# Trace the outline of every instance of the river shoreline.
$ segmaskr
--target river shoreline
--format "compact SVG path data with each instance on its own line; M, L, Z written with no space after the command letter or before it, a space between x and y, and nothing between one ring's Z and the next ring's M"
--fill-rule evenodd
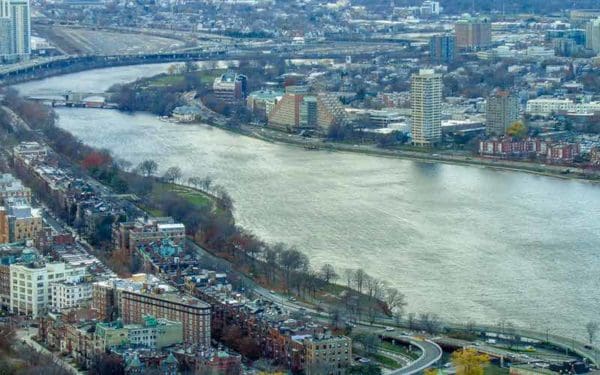
M281 133L282 137L273 137L253 131L241 129L237 130L216 124L208 123L192 123L188 125L203 125L212 126L233 133L276 144L284 144L295 147L305 148L309 146L315 146L319 148L306 150L312 152L332 151L353 153L379 157L410 160L428 163L437 163L489 168L493 170L526 173L546 177L551 177L566 180L577 180L596 184L600 184L600 173L596 172L592 175L585 175L581 168L555 165L550 166L530 163L522 161L514 161L499 159L488 159L475 156L456 156L440 154L435 154L401 150L380 149L372 145L361 145L353 146L339 143L320 141L322 142L304 142L300 140L284 137L285 133Z

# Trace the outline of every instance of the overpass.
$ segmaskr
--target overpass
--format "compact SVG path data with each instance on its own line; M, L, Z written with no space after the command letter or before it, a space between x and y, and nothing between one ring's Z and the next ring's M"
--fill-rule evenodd
M524 338L546 343L563 350L567 353L572 353L583 358L588 360L592 364L598 366L600 358L600 351L598 348L577 340L574 338L570 338L552 334L533 331L531 330L515 328L508 330L501 330L497 327L485 326L479 326L474 328L485 334L490 336L494 335L507 336L511 336L516 339L521 340Z
M35 60L0 68L0 85L7 85L59 75L93 69L119 66L189 61L227 60L262 58L307 59L344 58L349 54L355 57L391 55L398 52L393 50L376 51L366 51L347 49L335 51L326 51L320 52L310 51L306 52L301 50L274 53L269 49L242 49L228 50L215 50L177 51L179 52L123 55L83 55L61 56Z
M399 334L395 334L392 332L385 332L387 333L379 335L383 338L390 339L417 347L421 350L421 354L419 358L413 361L406 366L388 373L392 375L410 375L422 372L424 370L431 367L435 367L442 357L443 352L440 346L435 342L425 339L421 339L414 337Z

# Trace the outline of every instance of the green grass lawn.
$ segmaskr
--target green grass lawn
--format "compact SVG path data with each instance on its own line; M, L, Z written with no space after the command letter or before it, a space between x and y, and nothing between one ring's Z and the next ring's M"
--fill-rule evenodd
M386 341L382 341L381 346L382 349L391 352L397 353L400 355L402 355L412 359L416 359L420 356L420 352L409 352L407 348L405 346L392 344L391 342Z
M159 75L149 80L148 85L157 87L158 86L163 87L182 83L184 78L183 75Z
M214 198L198 190L188 187L160 182L155 182L151 199L156 199L166 193L174 193L185 198L192 205L198 207L210 205L213 199ZM141 207L154 216L161 216L164 214L159 210L147 207Z
M146 81L148 86L161 87L180 84L185 79L183 74L161 74L150 78ZM199 77L203 83L208 84L212 84L215 78L222 74L227 70L223 69L217 69L213 70L202 70L195 72L195 75Z
M484 375L508 375L509 373L509 369L507 368L502 368L498 366L490 364L484 368Z
M391 358L385 356L381 354L374 354L370 356L370 357L385 367L393 369L400 368L401 366L397 361Z

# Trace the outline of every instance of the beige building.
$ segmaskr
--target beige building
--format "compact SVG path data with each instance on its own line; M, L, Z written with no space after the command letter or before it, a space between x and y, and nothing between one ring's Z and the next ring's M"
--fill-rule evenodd
M9 198L5 206L0 208L0 243L25 241L26 240L34 239L37 234L41 231L43 227L42 214L40 209L34 209L23 199L19 199Z
M500 136L505 135L507 130L512 124L520 119L518 98L507 91L502 91L498 90L487 98L486 107L486 134Z
M120 320L110 323L97 323L95 335L98 349L107 350L113 347L124 345L129 345L142 346L152 349L160 349L183 342L183 326L181 322L171 321L167 319L158 319L149 315L143 317L143 321L139 324L125 324Z
M442 75L437 73L433 70L427 69L422 69L419 73L412 76L411 83L411 112L412 116L411 120L412 142L414 145L430 147L435 146L441 143L441 117L442 95Z
M268 126L290 132L297 131L303 129L313 129L322 132L327 132L332 125L337 124L343 124L347 122L346 112L337 97L325 93L313 94L309 93L307 88L303 86L287 86L285 95L276 104L269 114L268 119Z

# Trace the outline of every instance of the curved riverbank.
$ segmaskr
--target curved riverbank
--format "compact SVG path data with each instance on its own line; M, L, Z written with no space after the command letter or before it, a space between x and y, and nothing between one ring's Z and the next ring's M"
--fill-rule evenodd
M147 114L128 114L105 110L60 108L58 125L76 135L85 143L110 150L116 156L136 164L145 159L155 159L163 170L171 166L181 166L185 177L209 175L233 196L237 221L269 242L282 242L296 246L310 257L316 266L330 262L339 270L360 267L403 291L407 296L409 312L440 312L445 320L496 321L507 318L520 327L582 337L586 322L595 318L600 305L597 249L599 245L600 222L594 219L600 211L600 192L595 185L574 180L557 179L526 173L514 173L485 166L477 168L460 164L402 159L398 157L367 157L357 152L314 152L276 142L265 142L204 125L190 126L165 123ZM30 92L48 92L76 87L84 92L98 84L109 86L116 81L131 81L146 74L137 67L112 69L59 77L27 85Z

